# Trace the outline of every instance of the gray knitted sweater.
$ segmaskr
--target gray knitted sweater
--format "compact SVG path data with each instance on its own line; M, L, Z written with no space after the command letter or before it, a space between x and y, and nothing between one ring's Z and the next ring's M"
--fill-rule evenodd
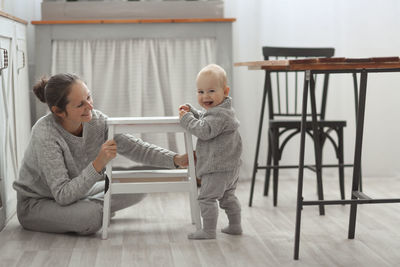
M239 122L235 116L235 113L232 107L231 98L227 97L220 105L209 109L204 112L197 110L192 106L188 104L190 108L190 112L188 112L181 118L180 122L181 126L188 130L192 134L198 138L196 146L196 174L199 178L204 174L216 172L221 172L234 170L240 166L241 162L240 158L242 151L242 144L241 137L238 130Z
M30 141L25 153L18 180L14 182L13 187L20 195L35 198L48 198L53 199L61 205L67 205L83 198L90 188L98 181L104 179L104 175L97 173L92 164L93 161L97 156L102 144L107 140L108 129L106 123L107 117L99 111L92 110L93 117L91 121L83 124L83 132L82 137L75 136L68 132L57 122L52 114L45 115L33 126ZM114 139L117 143L117 152L132 160L154 166L174 168L173 157L177 154L168 150L146 143L139 139L127 134L121 135L115 135Z

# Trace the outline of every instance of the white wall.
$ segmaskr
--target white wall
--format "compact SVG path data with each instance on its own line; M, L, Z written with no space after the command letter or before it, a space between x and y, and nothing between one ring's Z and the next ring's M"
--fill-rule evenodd
M367 1L363 0L301 0L276 0L225 0L225 16L238 18L234 25L234 62L257 60L262 60L261 47L265 45L276 46L327 46L336 48L336 56L354 57L400 56L400 37L397 32L400 25L400 2L396 0ZM400 74L371 74L368 81L366 118L363 148L363 176L398 176L400 172L398 152L400 145L399 137L400 129L397 122L400 118ZM245 145L243 175L250 177L254 158L261 94L264 76L262 71L250 71L243 67L235 67L233 89L235 93L235 105L241 124L241 129ZM349 122L345 132L345 162L353 162L355 122L353 90L351 76L347 74L336 74L331 76L330 91L327 110L327 118L345 119ZM286 163L298 163L298 144L290 144L283 157ZM265 144L260 153L262 160L266 158ZM352 169L347 169L347 173L352 173ZM308 153L313 152L309 146ZM334 174L333 170L328 173Z
M304 0L300 1L294 0L225 0L225 16L238 18L233 27L234 56L233 61L236 62L262 59L261 46L266 45L289 46L331 46L336 48L336 56L355 57L400 56L400 37L397 32L400 25L400 2L396 0L382 0L378 1L366 0ZM400 99L400 74L371 74L368 81L368 89L363 161L363 175L368 176L399 176L397 149L400 145L398 138L400 131L397 122L400 116L400 108L397 104ZM249 71L243 67L234 67L234 79L231 84L235 99L235 105L241 124L241 129L244 145L242 177L250 177L254 158L261 96L264 76L261 71ZM354 138L354 101L352 83L350 75L332 75L327 114L328 118L346 119L349 123L345 133L345 157L347 163L353 160ZM40 0L2 0L3 11L29 21L40 19ZM28 24L28 59L30 67L34 64L34 35L33 26ZM285 162L297 163L298 159L297 144L291 143L283 156ZM266 156L265 141L259 155L265 160ZM309 155L313 151L308 148ZM349 168L346 173L352 173Z

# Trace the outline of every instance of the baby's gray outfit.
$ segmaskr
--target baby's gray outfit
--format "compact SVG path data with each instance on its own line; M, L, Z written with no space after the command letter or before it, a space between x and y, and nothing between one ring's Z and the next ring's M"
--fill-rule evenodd
M218 217L218 212L217 199L221 208L224 209L228 217L230 225L236 225L240 224L240 219L241 209L239 201L235 195L239 174L239 169L241 162L240 158L242 150L242 141L238 130L239 122L236 118L232 106L230 97L226 97L224 101L219 105L202 112L189 105L190 109L180 120L181 126L197 137L196 154L197 159L196 166L196 174L201 180L201 186L198 199L202 217L204 230L215 231Z

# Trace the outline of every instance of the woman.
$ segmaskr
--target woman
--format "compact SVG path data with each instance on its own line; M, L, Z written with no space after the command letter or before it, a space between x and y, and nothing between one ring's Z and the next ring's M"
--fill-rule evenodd
M58 233L74 232L83 235L95 233L102 227L103 200L105 184L104 180L105 176L104 171L107 163L115 157L117 152L133 160L154 166L172 168L187 165L187 155L180 155L165 149L144 142L130 135L116 135L114 140L107 140L107 117L99 111L93 109L93 103L90 92L84 82L77 76L73 74L59 74L52 76L49 80L43 79L34 86L33 91L40 101L47 103L51 113L39 119L32 129L31 138L24 156L18 179L13 186L17 193L17 215L22 226L28 230ZM128 207L142 200L146 194L133 194L129 195L112 195L111 213Z

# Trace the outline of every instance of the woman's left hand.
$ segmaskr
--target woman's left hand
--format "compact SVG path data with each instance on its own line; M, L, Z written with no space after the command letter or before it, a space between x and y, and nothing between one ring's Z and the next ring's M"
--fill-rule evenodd
M173 161L174 159L174 164L180 167L187 167L189 163L188 159L188 155L186 154L178 155L180 154L176 155L175 154Z

